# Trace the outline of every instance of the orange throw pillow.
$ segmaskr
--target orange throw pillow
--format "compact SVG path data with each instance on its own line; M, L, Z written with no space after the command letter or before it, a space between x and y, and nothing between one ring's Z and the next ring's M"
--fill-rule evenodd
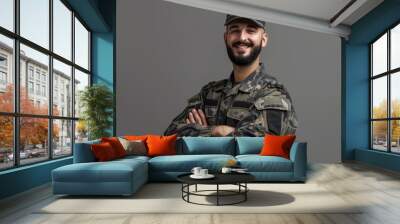
M114 150L115 154L116 154L117 158L125 157L126 155L126 150L125 150L120 142L117 137L103 137L101 140L101 142L106 142L110 143L110 144Z
M176 155L176 142L177 136L175 133L174 135L166 136L149 135L146 140L148 148L148 156L155 157L153 156L170 155Z
M101 162L103 161L107 161L112 160L117 158L117 157L113 148L111 144L107 142L103 142L98 144L93 144L91 145L91 149L96 159L96 160Z
M278 136L266 134L264 138L264 142L263 147L260 153L260 155L265 156L278 156L283 157L287 159L290 159L290 149L296 137L295 135Z
M148 135L137 136L131 135L127 135L129 136L124 136L124 138L130 141L140 140L145 142L148 136Z

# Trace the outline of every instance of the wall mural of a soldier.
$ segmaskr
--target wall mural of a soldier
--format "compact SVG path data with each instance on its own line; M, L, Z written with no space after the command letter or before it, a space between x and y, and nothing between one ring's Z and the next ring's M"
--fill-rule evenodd
M188 105L179 115L175 117L163 135L194 136L262 136L266 134L279 135L295 134L298 122L291 98L285 87L272 76L266 73L264 66L260 59L261 49L267 46L268 37L264 21L232 15L226 15L224 39L226 45L227 53L233 65L233 70L228 78L218 81L213 81L202 87L200 92L188 99Z

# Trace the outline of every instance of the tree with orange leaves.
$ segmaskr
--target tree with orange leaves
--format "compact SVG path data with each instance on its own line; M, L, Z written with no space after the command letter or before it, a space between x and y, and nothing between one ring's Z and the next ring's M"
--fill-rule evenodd
M33 145L42 144L44 147L47 142L48 136L48 118L40 118L24 117L24 116L20 118L20 149L24 149L26 145ZM0 147L5 148L12 148L13 144L13 116L0 116L0 126L2 127L0 130ZM34 114L47 115L48 111L48 106L36 105L31 101L24 87L20 87L20 109L22 114ZM14 102L13 94L14 90L12 83L6 87L6 92L0 94L0 111L5 112L13 112ZM59 134L59 128L54 124L53 133L53 138L57 138ZM56 108L53 113L58 114L60 113Z

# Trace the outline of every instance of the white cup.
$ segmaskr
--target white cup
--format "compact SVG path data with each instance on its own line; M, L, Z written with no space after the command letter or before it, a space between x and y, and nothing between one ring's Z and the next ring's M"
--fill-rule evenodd
M202 170L202 167L196 167L192 168L191 172L195 175L199 176L200 175L201 175L200 171Z
M222 167L222 168L221 172L224 173L229 173L233 170L231 168L227 167Z
M200 172L200 176L207 176L208 174L208 169L201 169Z

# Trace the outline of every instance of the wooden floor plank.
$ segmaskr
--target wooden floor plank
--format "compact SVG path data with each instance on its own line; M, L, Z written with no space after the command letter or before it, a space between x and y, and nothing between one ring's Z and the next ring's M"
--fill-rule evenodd
M222 223L237 224L259 224L263 223L274 224L288 223L292 224L317 224L321 223L332 224L338 223L343 224L396 224L400 223L400 174L372 167L358 163L339 163L337 164L311 164L307 183L314 183L322 186L349 203L357 203L363 206L360 213L354 214L234 214L37 214L33 212L42 206L57 199L51 193L51 189L49 185L42 186L4 200L0 201L0 223L13 224L65 224L69 223L90 224L96 223L119 224L181 224L218 224Z

